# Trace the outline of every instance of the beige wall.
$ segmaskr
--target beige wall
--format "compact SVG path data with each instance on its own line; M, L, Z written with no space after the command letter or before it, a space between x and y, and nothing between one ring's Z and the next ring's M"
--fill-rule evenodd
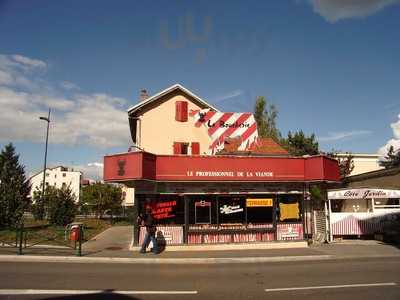
M122 207L123 206L133 206L135 202L135 189L131 187L128 187L124 185L121 188L123 195Z
M354 168L350 176L359 174L373 171L378 170L384 168L380 166L379 167L378 158L379 157L356 157L353 159L354 163Z
M195 127L193 118L189 116L187 122L179 122L175 120L175 101L188 101L188 113L191 110L201 109L199 106L192 102L189 98L182 94L168 95L161 104L157 101L157 105L139 115L140 120L140 124L137 131L140 132L140 138L137 145L146 151L157 154L173 154L173 142L185 142L189 143L194 142L200 142L200 154L205 154L208 150L211 140L206 129L203 125L200 127ZM189 155L191 150L189 146Z
M351 172L349 176L351 176L369 172L379 170L384 168L379 165L379 157L381 157L377 154L366 154L352 153L353 158L354 168L352 172ZM338 159L344 158L348 156L348 154L344 153L340 153L336 155Z

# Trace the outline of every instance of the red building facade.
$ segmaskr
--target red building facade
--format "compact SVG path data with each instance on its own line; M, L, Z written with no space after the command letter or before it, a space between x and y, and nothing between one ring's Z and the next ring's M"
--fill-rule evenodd
M300 240L310 233L311 227L304 209L308 196L309 186L313 184L336 182L340 179L337 161L324 156L315 156L303 158L252 156L217 156L157 155L145 152L129 152L104 157L104 180L108 182L119 182L135 188L135 203L139 213L150 206L158 223L158 228L168 244L234 243L239 242L264 242L278 240ZM139 231L139 242L143 238L144 230Z

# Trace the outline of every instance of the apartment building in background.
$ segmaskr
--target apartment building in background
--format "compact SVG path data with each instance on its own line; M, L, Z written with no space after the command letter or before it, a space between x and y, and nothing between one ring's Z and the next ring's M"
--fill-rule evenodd
M45 175L45 186L53 186L57 188L70 187L72 192L75 196L75 201L78 202L80 195L80 188L82 177L82 172L73 170L74 169L62 166L58 166L53 168L47 168ZM31 196L33 199L34 192L42 189L43 175L43 170L30 178L31 188Z

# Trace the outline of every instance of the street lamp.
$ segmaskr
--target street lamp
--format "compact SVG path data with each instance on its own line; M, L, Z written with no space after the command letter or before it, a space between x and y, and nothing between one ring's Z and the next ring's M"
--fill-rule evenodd
M44 203L45 184L46 170L47 157L48 139L49 130L50 118L50 114L51 112L49 107L48 116L49 117L39 117L40 120L43 120L47 122L46 140L45 149L44 164L43 177L42 196L42 203Z

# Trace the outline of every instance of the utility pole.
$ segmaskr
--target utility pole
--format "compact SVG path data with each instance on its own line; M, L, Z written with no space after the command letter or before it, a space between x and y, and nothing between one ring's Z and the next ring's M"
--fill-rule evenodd
M48 140L49 131L50 117L51 111L49 107L48 116L49 117L41 117L38 119L46 121L47 123L46 139L45 148L44 163L43 176L42 195L42 204L44 204L45 185L45 181L47 165L47 158Z

